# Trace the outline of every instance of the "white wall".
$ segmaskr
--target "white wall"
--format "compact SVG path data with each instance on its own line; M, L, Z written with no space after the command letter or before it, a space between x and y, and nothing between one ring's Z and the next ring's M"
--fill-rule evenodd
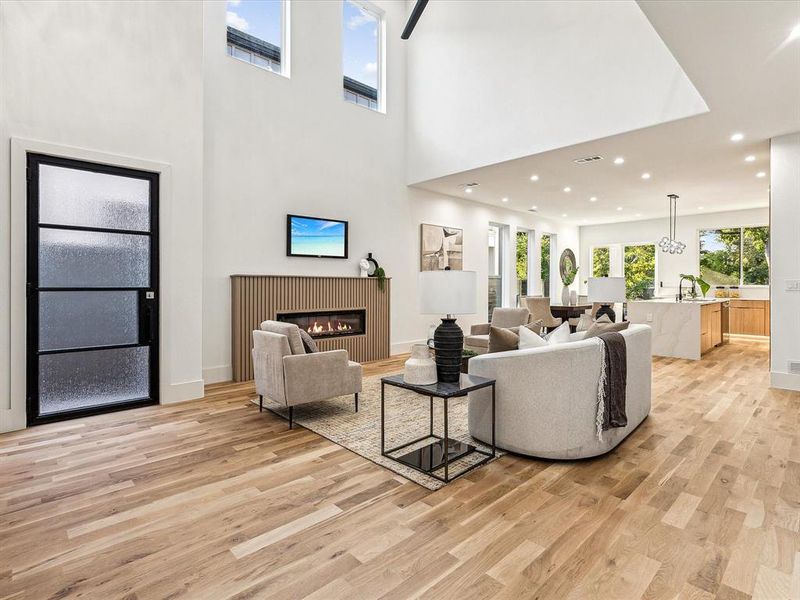
M787 291L788 280L800 281L800 190L800 132L771 139L771 245L772 249L771 264L771 381L773 386L786 389L800 390L800 375L789 373L789 361L800 361L800 291Z
M294 1L292 11L292 51L291 80L225 56L224 3L205 4L205 150L203 360L206 382L230 379L230 275L236 273L327 275L358 275L358 261L371 251L392 278L391 339L393 352L404 351L411 342L426 338L434 317L417 314L417 280L419 269L420 223L440 224L464 228L464 269L479 271L479 306L486 306L488 261L487 238L489 221L558 233L559 239L577 249L578 228L540 222L535 216L481 205L405 186L406 129L405 54L408 43L399 39L406 17L405 2L375 2L386 12L388 73L386 115L344 102L341 90L341 3ZM285 217L288 212L349 220L350 224L350 260L285 257ZM486 319L484 313L458 319L463 326Z
M656 296L671 296L677 294L677 287L682 273L698 275L699 271L699 249L698 230L707 228L732 227L748 225L769 225L769 208L678 216L676 237L687 245L683 255L668 255L657 249L657 283L663 283L663 287L656 286ZM582 293L586 293L585 279L590 273L590 248L617 244L642 243L657 243L669 230L669 218L580 227L580 255L579 264L581 268L579 275ZM769 299L769 287L741 287L741 297ZM612 255L612 276L622 276L622 254L617 252L615 261ZM665 203L664 210L669 209Z
M409 42L409 133L408 182L419 182L706 112L707 106L635 1L599 2L474 0L455 2L441 1L429 3Z
M202 396L201 364L202 244L202 12L201 2L4 2L0 2L0 141L0 207L0 282L0 431L25 427L25 294L25 236L24 159L11 161L11 137L44 142L55 152L87 158L103 156L106 162L135 165L159 163L163 169L161 227L162 402ZM37 144L19 141L18 149Z
M405 1L379 1L387 15L387 115L343 102L341 88L341 3L293 1L291 80L227 57L225 51L224 2L0 2L0 180L12 183L0 191L4 217L0 221L0 348L0 429L25 427L24 276L24 148L162 171L161 230L162 401L171 401L201 396L204 373L210 382L230 378L230 274L242 272L289 274L356 275L358 259L373 251L392 278L392 349L397 352L426 337L435 317L417 314L420 224L426 221L465 228L464 268L479 271L479 306L486 306L487 223L507 223L512 236L517 227L557 234L559 246L578 249L578 228L543 221L534 215L495 208L407 187L405 181L406 134L405 71L406 43L398 39L407 15ZM345 261L285 257L285 214L289 212L344 218L351 222L351 258ZM484 313L459 319L465 328L486 318ZM509 244L507 260L513 263L513 246ZM17 139L12 161L10 138Z

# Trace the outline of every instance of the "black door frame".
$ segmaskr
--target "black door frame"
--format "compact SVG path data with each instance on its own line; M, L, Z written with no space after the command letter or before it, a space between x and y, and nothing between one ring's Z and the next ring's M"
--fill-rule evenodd
M31 152L26 156L27 198L27 267L26 302L27 312L26 335L26 401L28 426L129 409L159 403L159 348L160 342L159 311L160 297L159 274L159 173ZM39 414L38 368L39 355L143 346L149 347L150 369L149 376L150 396L121 403L89 407L45 415ZM150 231L127 230L39 223L39 168L41 164L149 180L150 194ZM147 235L150 241L150 287L57 287L53 288L39 287L39 228L126 234ZM135 344L97 346L39 352L39 291L138 291L139 341ZM154 292L154 298L147 298L147 292Z

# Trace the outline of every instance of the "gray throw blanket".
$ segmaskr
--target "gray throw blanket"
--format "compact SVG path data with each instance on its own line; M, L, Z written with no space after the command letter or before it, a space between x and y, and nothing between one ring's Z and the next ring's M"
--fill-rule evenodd
M597 439L603 441L602 432L613 427L624 427L628 424L625 410L626 402L626 389L627 371L626 346L624 338L620 333L614 332L599 334L602 360L600 380L598 387L598 398L596 420Z

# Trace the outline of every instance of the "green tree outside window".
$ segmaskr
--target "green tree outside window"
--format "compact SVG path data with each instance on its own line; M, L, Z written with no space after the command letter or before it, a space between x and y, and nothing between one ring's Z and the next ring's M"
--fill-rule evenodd
M713 230L700 230L699 245L700 260L699 264L700 276L711 285L740 285L740 253L741 231L739 227Z
M751 228L743 228L742 233L742 284L747 285L769 285L769 261L768 257L769 239L769 227L753 227Z
M551 262L550 257L550 235L544 234L541 238L541 250L540 273L543 284L543 294L545 297L549 297L550 289L550 266Z
M610 251L608 247L602 247L598 248L594 248L592 252L592 277L609 277L610 273Z
M699 267L701 277L712 285L769 285L769 228L765 226L704 230L699 231L699 248L700 254Z
M641 298L645 296L649 289L654 288L655 282L656 254L656 246L651 244L628 246L624 247L624 268L626 287L626 297L630 299Z

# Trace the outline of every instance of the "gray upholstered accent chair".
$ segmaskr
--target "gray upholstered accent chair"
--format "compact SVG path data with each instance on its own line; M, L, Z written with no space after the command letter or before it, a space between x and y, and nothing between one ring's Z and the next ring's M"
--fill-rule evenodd
M263 321L260 330L253 331L253 346L252 353L256 391L259 396L260 412L264 407L264 397L275 403L289 408L289 428L293 426L293 406L353 394L355 398L355 411L358 412L358 395L362 388L362 368L360 364L349 360L346 349L306 353L297 325L275 321Z
M525 296L524 301L531 315L531 320L541 320L543 328L550 329L560 326L562 323L562 319L553 316L550 310L550 297L543 297Z
M490 327L507 328L513 328L528 324L530 321L530 314L527 308L502 308L498 307L493 310L491 323L479 324L471 326L470 335L466 336L464 345L466 350L470 350L478 354L484 354L488 351Z

